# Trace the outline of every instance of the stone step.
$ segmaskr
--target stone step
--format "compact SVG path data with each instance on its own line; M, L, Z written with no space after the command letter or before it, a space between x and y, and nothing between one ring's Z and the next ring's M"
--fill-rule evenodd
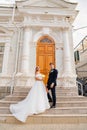
M0 101L0 107L9 107L11 103L12 104L15 104L19 101Z
M19 91L15 90L17 91L14 91L14 93L27 93L31 90L27 91L21 91L23 90ZM56 93L68 93L68 91L56 91ZM69 93L74 93L72 91ZM49 92L50 92L50 91L49 90Z
M0 107L0 114L11 114L9 108L10 107Z
M64 97L66 96L62 97L57 96L57 101L87 101L87 97L81 97L83 96L75 97ZM2 100L9 100L7 101L12 100L10 101L14 100L12 101L16 100L19 101L24 99L26 96L27 95L21 95L23 96L14 95L14 94L11 96L12 95L5 97L6 98Z
M56 107L87 107L87 101L67 101L69 102L65 101L58 101L57 100ZM11 104L17 103L18 101L19 100L11 101L12 100L8 101L2 101L4 100L0 101L0 107L6 107L10 105Z
M61 108L53 108L46 111L40 114L45 115L43 114L47 115L45 114L54 115L60 115L63 114L61 115L68 114L66 115L71 114L87 114L87 107L83 108L85 107L73 107L75 108L71 107L62 107L64 108L60 107ZM0 107L0 114L11 114L10 109L9 111L9 107Z
M22 90L27 89L28 91L28 89L32 87L33 86L24 87L26 86L17 86L13 88L15 89L13 90L20 90L24 89ZM59 89L64 90L73 90L73 87L69 88L71 87L66 87L56 86L56 90L57 89L61 90ZM74 89L75 89L75 88L74 87Z
M49 114L49 113L53 115L54 113L54 115L59 114L57 115L62 114L87 114L87 107L60 107L58 108L50 109L50 112L48 109L45 113L45 114Z
M69 91L70 92L71 91L72 93L73 89L74 88L68 88L56 87L56 91L63 92L68 92ZM14 88L14 92L18 91L22 91L26 92L30 90L32 87L28 88L24 87L25 88L18 87L20 88L15 87L17 88Z
M18 93L13 93L12 96L27 96L28 93L22 93L16 92Z
M17 96L13 95L15 96L9 96L5 97L6 98L2 100L9 101L20 101L24 99L25 99L26 96Z
M24 89L22 90L26 89L27 90L33 86L24 87L26 86L20 86L22 87L18 86L13 88L15 89L13 90L20 90Z
M54 115L55 114L51 115L53 114L49 115L51 114L43 114L35 115L28 117L25 124L23 123L22 123L12 116L12 114L0 114L0 127L3 123L5 125L2 127L0 128L5 128L7 129L3 129L6 130L8 129L5 126L6 124L9 130L12 130L12 126L14 126L13 128L17 130L19 130L19 124L20 126L20 130L23 129L29 130L29 129L30 128L30 130L35 130L35 129L40 130L58 130L60 127L61 124L63 127L61 127L61 130L63 130L64 127L64 130L73 130L76 128L79 128L77 129L76 130L86 130L87 127L85 127L86 126L85 124L87 124L87 114L63 114L65 115L61 114L62 115L58 114ZM75 125L77 124L79 127L72 127L73 123ZM28 125L30 126L34 126L33 129L32 128L28 127ZM84 126L84 127L83 126L82 128L80 124L84 124ZM68 127L70 128L66 129L68 124L70 126ZM8 124L9 125L10 123L10 129L9 128ZM43 125L46 125L46 127L43 127ZM35 126L37 125L38 127ZM39 126L41 125L42 127ZM56 127L57 124L57 129ZM48 126L49 124L49 128ZM81 129L80 128L81 127Z
M85 117L77 117L75 120L74 122L74 120L75 116L72 120L71 122L70 120L71 118L70 117L66 117L66 119L65 121L65 118L62 117L62 121L61 122L61 117L57 117L57 121L55 121L56 123L53 122L53 120L51 121L47 121L46 125L44 120L43 123L41 119L40 123L38 122L36 122L36 117L34 118L35 117L31 118L29 116L29 119L28 119L26 124L22 124L11 117L7 118L9 117L6 118L6 123L1 123L0 126L2 129L3 130L12 130L13 127L14 129L15 130L86 130L87 126L87 124L85 123L81 123L82 118L86 123L86 121ZM80 124L78 126L78 120L80 120ZM70 123L66 123L66 122L67 119ZM10 122L12 123L9 123L9 120L13 120L11 121ZM30 120L35 120L33 121ZM20 123L20 128L19 126ZM47 119L49 120L49 118ZM4 122L3 120L2 122ZM40 118L39 119L40 121ZM44 119L45 121L45 118Z
M16 92L28 92L32 89L28 88L30 89L25 89L23 90L24 89L17 90L19 89L13 91ZM56 89L56 92L72 92L72 90L65 90L67 89L63 90ZM49 89L49 91L50 91L50 90Z
M70 96L58 96L57 94L57 101L87 101L87 97L81 96L72 96L74 97Z
M61 95L64 96L75 96L77 94L73 92L73 88L65 88L57 87L56 90L56 95L61 96ZM21 88L14 88L14 95L22 95L26 96L30 90L30 88L23 88L19 87Z
M73 97L69 95L69 96L65 94L68 92L68 90L64 89L63 88L60 92L57 88L57 104L56 108L50 109L41 114L35 115L28 117L28 118L25 125L20 125L21 128L20 129L23 129L23 126L24 126L24 129L29 130L29 128L28 126L27 126L27 129L26 126L27 125L31 126L30 125L34 124L34 128L36 129L35 124L38 125L37 129L39 130L43 129L44 127L42 128L38 126L41 125L46 125L46 128L43 130L55 130L53 129L58 130L61 123L62 126L64 123L64 127L63 128L65 129L65 124L70 124L70 127L68 128L71 128L71 124L80 124L84 123L87 124L87 101L86 97L78 96L80 97L74 96ZM14 94L9 96L8 96L2 100L0 100L0 127L2 123L3 125L4 123L4 127L1 129L5 128L6 123L7 124L9 125L9 123L11 127L10 129L8 128L9 130L13 129L12 128L13 123L15 125L14 128L16 128L14 129L19 130L19 126L18 127L18 129L15 127L20 124L21 124L20 122L13 117L9 110L10 103L11 104L13 104L18 102L18 100L23 100L29 91L29 88L25 90L24 88L19 90L18 90L15 88ZM52 125L56 128L51 127L47 128L47 125ZM65 93L64 95L59 95L64 93L62 90L65 90ZM82 130L86 128L87 128L87 127L83 126L85 127L81 129ZM34 130L35 129L31 129L30 127L30 130ZM57 125L57 128L54 126ZM41 128L41 129L38 129L38 127ZM71 129L67 129L65 130L70 130ZM79 129L77 130L80 130L80 128L79 126ZM75 126L74 129L76 128ZM58 125L59 123L59 127ZM7 130L6 128L5 130ZM8 101L5 101L6 100Z
M65 101L63 102L61 101L59 102L57 102L57 107L87 107L87 101L67 101L69 102Z
M69 93L65 92L56 92L56 95L61 96L76 96L74 92ZM29 92L20 91L16 91L12 94L17 95L25 95L25 97L28 93Z

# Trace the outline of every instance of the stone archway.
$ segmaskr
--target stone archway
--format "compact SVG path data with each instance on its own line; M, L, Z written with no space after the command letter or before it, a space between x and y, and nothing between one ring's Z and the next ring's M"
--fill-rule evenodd
M55 64L55 43L53 39L49 36L47 35L45 35L41 37L37 42L36 57L36 65L39 65L41 70L41 74L42 72L45 76L44 83L46 84L49 72L50 67L49 69L49 63L52 62Z

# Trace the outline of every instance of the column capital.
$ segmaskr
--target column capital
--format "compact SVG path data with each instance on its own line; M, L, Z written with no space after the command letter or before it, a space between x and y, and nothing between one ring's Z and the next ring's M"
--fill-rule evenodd
M64 32L67 32L69 29L69 27L66 27L62 28L63 33Z
M23 27L24 30L31 30L33 28L31 26L25 25Z

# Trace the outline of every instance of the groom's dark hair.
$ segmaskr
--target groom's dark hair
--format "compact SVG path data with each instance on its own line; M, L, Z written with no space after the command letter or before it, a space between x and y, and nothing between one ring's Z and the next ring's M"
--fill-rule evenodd
M49 65L54 65L54 63L50 62Z

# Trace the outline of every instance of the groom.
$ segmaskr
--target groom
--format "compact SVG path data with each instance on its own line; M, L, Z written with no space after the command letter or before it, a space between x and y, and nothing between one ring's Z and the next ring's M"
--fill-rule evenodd
M52 99L49 93L49 91L48 91L47 95L49 100L49 102L53 102L51 108L55 108L56 106L56 91L55 93L56 89L55 91L57 83L56 82L57 77L58 73L58 72L55 68L53 63L48 64L50 65L50 70L48 79L47 84L47 86L46 86L48 90L52 90L51 91L52 97Z

